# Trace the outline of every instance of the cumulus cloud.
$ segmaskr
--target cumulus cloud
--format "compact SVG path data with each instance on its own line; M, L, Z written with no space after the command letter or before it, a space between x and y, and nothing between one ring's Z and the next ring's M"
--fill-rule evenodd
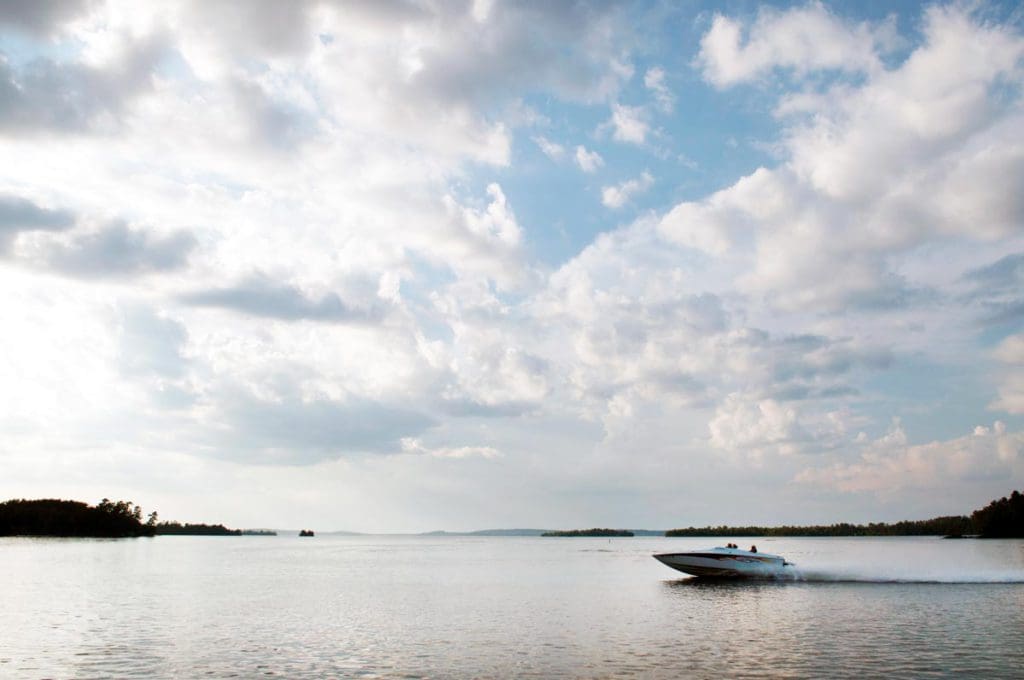
M742 384L752 389L739 406L773 400L783 409L794 408L789 402L804 400L825 404L851 394L850 374L886 367L889 358L885 352L841 337L776 334L744 326L725 299L709 293L695 294L688 291L699 288L696 278L680 266L686 256L662 240L655 224L644 220L627 230L605 235L552 275L548 288L533 303L533 314L558 346L547 350L560 357L568 347L573 351L567 365L568 380L580 400L600 413L614 400L663 403L671 401L690 408L712 406ZM828 405L823 413L813 412L803 419L805 433L816 436L823 446L832 446L828 412L839 408Z
M972 434L946 441L935 441L924 444L910 444L902 426L897 419L885 435L864 445L857 462L836 464L825 468L806 468L795 477L795 481L834 489L844 492L862 492L889 493L913 488L948 489L962 482L1001 480L1020 473L1021 463L1020 451L1024 443L1024 433L1008 431L1004 423L997 420L991 428L978 426Z
M604 160L597 151L589 151L582 145L577 145L575 153L575 161L582 171L586 173L592 173L604 165Z
M646 88L652 92L658 105L662 112L667 113L671 113L674 107L675 99L672 93L665 82L665 73L662 68L657 66L649 68L644 76L644 84Z
M501 452L492 447L485 446L427 447L418 438L402 438L401 443L401 449L403 453L432 456L438 458L463 459L477 457L488 459L501 457Z
M712 255L721 256L731 249L735 243L746 241L757 227L789 209L792 201L783 185L784 175L760 168L753 173L741 179L731 187L714 193L700 201L679 203L661 218L657 228L666 239L679 245L700 250Z
M645 109L641 107L635 107L614 103L612 107L612 116L608 123L612 129L612 137L618 141L640 145L644 143L650 130Z
M993 351L993 357L1003 365L997 379L998 387L998 398L990 404L990 408L1013 414L1024 414L1024 332L1005 337Z
M990 241L1017 233L1024 220L1019 194L1008 185L1024 181L1024 150L1014 132L1021 120L1018 99L1002 97L999 83L1005 78L1020 78L1015 68L1024 54L1024 39L1006 28L979 23L962 9L936 7L925 11L925 41L906 60L890 69L867 67L862 84L826 83L824 96L803 98L799 116L791 110L782 117L787 126L781 149L788 157L779 168L763 168L702 200L682 203L665 215L660 226L665 238L716 257L729 256L749 272L736 281L743 292L767 296L776 308L836 311L847 305L868 308L901 308L934 298L927 281L917 284L893 268L893 256L910 257L921 243L958 239ZM762 15L761 22L815 19L839 22L818 5L781 15ZM960 67L948 68L951 59ZM866 28L848 27L855 33Z
M539 407L552 390L553 366L537 350L529 346L529 328L522 328L517 331L515 321L504 306L475 306L462 296L463 286L444 297L435 296L435 305L442 309L455 335L444 359L445 377L440 393L444 406L449 412L463 415L500 416L517 415Z
M445 196L443 201L447 216L447 231L445 240L434 244L435 254L445 258L445 263L454 270L486 275L504 286L513 286L524 277L520 262L522 231L500 185L493 183L486 188L490 201L484 209L461 204L453 196Z
M780 446L784 452L788 452L793 441L803 436L799 434L797 423L797 411L792 407L786 407L771 399L762 400L755 403L748 403L735 394L731 394L718 408L715 415L709 423L710 441L713 446L733 451L738 450L758 452L767 446Z
M119 125L127 103L152 87L153 72L168 51L165 35L157 33L127 43L106 63L96 65L79 62L59 62L43 57L37 58L16 69L5 56L0 55L0 134L40 133L45 131L74 132L100 128L111 130Z
M554 160L560 160L565 155L565 148L561 145L551 141L542 136L537 136L532 139L545 155Z
M891 22L850 24L835 16L821 2L813 2L804 7L781 10L762 8L751 26L745 26L739 21L716 13L709 31L702 38L696 63L701 68L704 78L717 87L723 88L760 78L775 69L790 69L800 76L815 70L832 70L850 73L874 73L883 68L878 52L893 42L893 26Z
M615 93L632 71L619 61L616 42L623 8L614 2L599 6L559 3L552 5L527 5L496 3L482 22L475 17L471 8L438 7L436 16L428 16L421 27L440 24L449 39L443 42L434 42L416 51L411 86L436 98L467 102L538 85L556 91L562 96L581 101L597 101ZM580 47L566 50L567 45Z
M315 299L297 287L286 282L278 281L264 274L255 274L233 286L189 293L181 297L185 303L199 307L212 307L231 310L254 316L290 321L306 320L326 322L365 322L379 319L382 315L381 310L373 307L367 308L354 307L345 303L336 292L327 292Z
M655 183L652 175L645 171L637 178L625 181L615 186L602 187L602 204L609 208L616 209L621 208L634 197L648 190Z
M33 0L24 2L7 2L0 4L0 26L7 25L47 38L58 32L66 23L79 16L92 6L98 5L97 0Z
M73 214L65 210L44 208L29 200L18 196L0 194L0 255L5 254L9 248L11 243L18 233L28 231L61 231L72 226L75 218Z
M47 265L55 270L68 275L86 278L125 277L178 270L185 266L191 253L198 243L190 231L176 230L163 234L128 225L120 220L94 230L70 233L67 239L52 243L44 249L44 258Z
M1019 330L1022 238L1021 39L1018 27L988 21L961 5L928 8L899 52L889 51L891 24L845 20L819 4L761 11L751 21L717 17L704 37L697 68L717 90L753 82L768 86L744 105L775 159L737 179L710 162L704 179L669 182L656 197L650 172L602 189L605 206L636 207L641 219L613 229L615 213L572 212L581 197L556 193L588 185L585 176L551 184L552 167L520 162L523 141L590 174L606 165L598 151L568 141L598 125L598 138L646 147L692 80L652 64L677 62L644 34L623 25L635 8L608 3L194 3L147 6L96 3L89 12L17 19L20 33L0 70L0 234L12 256L1 261L0 420L25 451L104 450L105 435L147 455L170 440L195 461L215 456L241 463L317 465L316 470L280 470L302 484L333 470L331 502L368 482L380 507L421 503L430 483L484 495L509 486L558 488L540 512L564 505L564 478L582 479L579 496L610 487L662 500L676 513L679 475L738 480L752 458L772 458L757 477L758 503L794 493L787 481L815 455L807 480L833 487L876 489L893 469L921 473L921 488L965 488L952 455L918 466L906 437L866 442L877 414L911 407L884 385L897 381L912 392L924 371L970 373L992 389L963 408L1020 413L1016 335L992 350L981 345ZM988 426L959 448L978 452L979 470L1009 470L999 453L1000 426ZM629 91L639 105L622 104L638 53L651 65ZM537 505L531 497L496 514L500 523ZM661 214L644 209L667 194L686 198ZM97 222L93 215L121 215L126 222ZM720 105L736 97L704 89ZM939 395L911 404L925 413ZM251 466L223 466L244 477ZM193 237L179 225L203 225Z

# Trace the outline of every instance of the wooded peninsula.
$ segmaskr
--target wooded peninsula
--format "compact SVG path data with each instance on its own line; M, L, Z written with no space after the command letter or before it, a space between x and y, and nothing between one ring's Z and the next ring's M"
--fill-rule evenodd
M227 529L224 525L186 524L175 522L159 522L157 512L151 512L144 523L142 508L129 501L112 501L104 499L94 507L83 502L54 499L26 500L17 499L0 503L0 536L34 536L118 538L163 535L241 535L243 531Z

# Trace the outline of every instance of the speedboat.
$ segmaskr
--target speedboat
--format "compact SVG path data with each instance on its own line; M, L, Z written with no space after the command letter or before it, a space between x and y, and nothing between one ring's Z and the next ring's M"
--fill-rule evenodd
M690 552L653 554L653 557L667 566L685 573L700 577L735 578L782 578L792 575L794 565L780 556L728 547L716 547L710 549Z

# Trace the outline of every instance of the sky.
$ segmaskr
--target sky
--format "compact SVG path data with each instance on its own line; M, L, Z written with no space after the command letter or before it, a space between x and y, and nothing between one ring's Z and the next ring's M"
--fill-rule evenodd
M0 498L127 499L170 519L259 527L395 532L513 527L580 528L888 521L967 513L1024 485L1024 13L1016 3L513 2L408 0L331 2L35 1L0 3Z

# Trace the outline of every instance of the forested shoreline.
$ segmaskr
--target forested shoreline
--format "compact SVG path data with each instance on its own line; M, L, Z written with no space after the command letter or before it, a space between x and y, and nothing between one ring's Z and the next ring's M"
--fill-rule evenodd
M183 524L176 522L159 522L157 512L151 512L144 523L142 508L130 501L113 501L105 498L94 507L84 502L58 499L15 499L0 503L0 536L37 536L119 538L164 535L242 535L243 531L228 529L222 524Z
M237 529L230 529L221 524L199 524L159 521L157 512L151 512L144 523L142 508L130 501L113 501L105 498L94 507L79 501L52 499L27 500L15 499L0 503L0 536L108 537L113 538L164 535L197 535L238 536L247 533ZM1015 489L1010 495L993 501L968 516L946 516L917 521L860 524L838 523L829 525L739 526L714 526L679 528L666 531L665 537L744 537L887 536L977 536L983 538L1024 538L1024 495ZM544 532L543 536L633 537L633 531L601 528Z
M558 530L545 532L540 535L544 537L634 537L634 532L627 530L603 528L590 528L592 529L572 530Z
M671 529L665 532L666 537L770 537L859 536L947 536L952 537L975 536L983 538L1024 538L1024 495L1015 490L1009 496L994 500L985 507L974 511L970 516L946 516L917 521L903 521L892 523L875 523L863 524L839 523L828 525L796 526L789 525L772 527L756 526L714 526Z

